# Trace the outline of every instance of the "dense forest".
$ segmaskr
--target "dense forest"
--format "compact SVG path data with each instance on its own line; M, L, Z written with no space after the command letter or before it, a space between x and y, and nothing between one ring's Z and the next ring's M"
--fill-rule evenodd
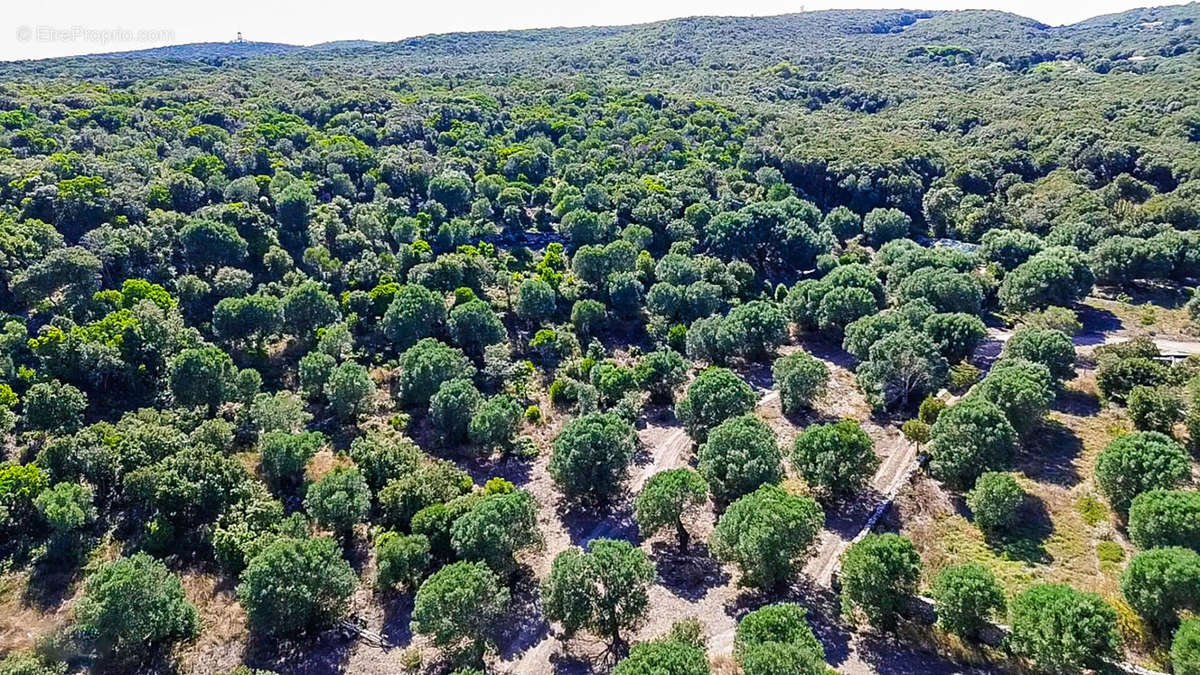
M690 18L636 26L436 35L389 43L183 45L131 53L0 64L0 675L87 673L611 673L622 675L969 672L1200 671L1200 295L1200 4L1129 11L1056 28L1003 12L830 11L761 18Z

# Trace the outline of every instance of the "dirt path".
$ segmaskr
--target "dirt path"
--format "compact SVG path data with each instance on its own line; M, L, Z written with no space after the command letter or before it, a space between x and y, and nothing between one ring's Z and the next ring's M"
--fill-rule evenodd
M1136 332L1123 328L1109 332L1083 331L1072 338L1077 350L1082 353L1086 353L1099 346L1126 342L1138 336ZM1153 342L1164 355L1200 355L1200 341L1181 336L1177 337L1168 337L1150 336ZM988 328L988 338L1002 344L1012 337L1013 331L1008 329Z

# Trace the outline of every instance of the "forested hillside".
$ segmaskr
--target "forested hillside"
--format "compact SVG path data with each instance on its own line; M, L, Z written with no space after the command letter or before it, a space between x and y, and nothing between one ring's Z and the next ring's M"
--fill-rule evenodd
M636 26L436 35L383 44L199 44L0 66L0 675L84 673L608 673L638 675L1132 670L1200 674L1200 296L1200 4L1130 11L1057 28L1002 12L830 11L761 18L690 18Z

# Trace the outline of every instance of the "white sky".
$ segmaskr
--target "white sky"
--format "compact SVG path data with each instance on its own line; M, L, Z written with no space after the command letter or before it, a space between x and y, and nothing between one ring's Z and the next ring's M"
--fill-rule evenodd
M337 0L203 0L191 3L168 0L46 0L31 2L7 0L0 23L0 61L147 48L169 44L231 40L240 30L248 40L305 44L350 39L392 41L423 34L479 30L498 30L558 26L619 25L698 15L770 15L830 8L899 8L944 9L993 8L1027 16L1049 24L1061 24L1141 6L1175 4L1150 0L705 0L507 0L503 2L476 0L432 2L425 0Z

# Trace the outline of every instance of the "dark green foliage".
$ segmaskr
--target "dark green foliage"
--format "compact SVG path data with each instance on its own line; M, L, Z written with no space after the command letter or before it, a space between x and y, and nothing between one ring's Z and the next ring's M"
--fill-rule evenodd
M339 547L333 540L325 538L281 538L267 546L251 560L241 575L237 590L238 599L246 609L251 626L261 633L273 635L295 635L310 629L327 627L342 617L348 606L348 600L357 583L354 571L342 556Z
M440 435L443 442L449 445L461 443L467 439L469 427L473 416L483 403L483 397L469 379L455 379L443 383L431 398L429 408L429 418L433 427Z
M627 657L617 664L613 671L613 675L709 675L711 671L706 654L702 648L687 644L669 641L656 641L634 645Z
M422 583L416 594L411 625L414 633L430 636L435 645L477 656L483 653L509 604L510 594L495 575L484 563L463 561L450 564L437 571Z
M688 363L685 358L673 349L667 348L646 355L637 365L634 370L634 377L638 387L649 392L652 399L669 403L673 399L676 388L686 380Z
M1082 253L1071 247L1053 247L1036 254L1005 276L998 293L999 301L1006 311L1017 312L1043 308L1051 305L1070 306L1082 299L1090 292L1095 278Z
M1155 388L1138 385L1132 388L1127 397L1126 402L1130 418L1138 431L1152 431L1170 435L1174 424L1183 418L1183 402L1171 392L1161 387Z
M1058 381L1068 380L1074 377L1075 347L1070 337L1061 331L1048 328L1020 328L1014 332L1004 346L1004 355L1011 358L1022 359L1043 365L1048 368L1052 377Z
M541 537L538 527L536 502L531 494L522 490L488 495L478 500L469 510L454 521L450 529L452 545L460 558L467 560L480 560L486 563L500 576L509 575L516 567L515 557L521 550L539 545Z
M1134 556L1121 578L1122 593L1128 603L1151 624L1160 628L1172 627L1180 620L1180 612L1186 610L1193 612L1200 608L1200 553L1187 548L1176 547L1146 549Z
M928 450L931 457L930 470L934 477L960 489L971 484L985 471L1005 470L1011 464L1016 448L1017 435L1002 410L982 397L969 397L952 406L939 415L931 430L931 439Z
M844 499L852 496L863 487L874 473L879 464L871 438L864 432L858 422L852 419L846 419L834 424L811 425L795 437L791 457L797 472L803 477L810 487L834 499Z
M375 542L375 553L377 569L376 584L383 589L399 585L411 588L416 587L429 567L431 560L429 539L422 534L402 535L390 531L386 531L377 536Z
M337 301L318 282L305 282L288 291L283 298L281 307L285 326L289 332L302 340L310 340L317 328L336 322L340 315Z
M1186 451L1171 438L1156 432L1134 432L1122 436L1111 442L1100 454L1096 462L1095 478L1101 493L1108 498L1113 507L1120 511L1127 511L1133 499L1140 494L1149 490L1174 488L1190 478L1190 462Z
M1020 509L1026 498L1026 494L1010 473L987 472L979 476L974 487L967 495L967 504L978 527L988 534L996 534L1011 528L1017 521Z
M1001 409L1014 429L1020 434L1025 435L1037 428L1054 398L1054 386L1049 370L1043 365L1018 359L1003 359L993 364L987 375L971 393L972 397L981 397Z
M187 600L181 580L157 560L144 553L104 564L85 580L83 595L74 607L75 622L74 630L80 637L94 644L105 655L119 661L135 661L153 648L192 638L198 634L200 625L197 609Z
M443 383L452 379L473 377L475 370L471 363L461 351L432 338L426 338L419 341L401 355L399 383L401 394L406 403L417 406L425 405Z
M1124 403L1132 390L1137 386L1158 387L1168 382L1170 370L1164 365L1144 356L1121 357L1116 355L1107 355L1097 354L1099 363L1096 373L1096 384L1101 394L1105 399L1118 403Z
M986 335L986 328L981 320L974 315L959 313L947 313L943 314L934 314L925 320L923 328L937 346L942 355L950 362L958 362L971 355Z
M915 593L920 572L921 560L911 540L891 533L879 535L871 534L849 547L844 555L839 579L841 584L841 603L844 614L861 611L872 624L884 629L893 626L907 599Z
M355 467L336 467L308 487L304 502L305 509L318 524L331 530L341 538L347 537L355 525L365 519L371 503L371 493L361 472Z
M542 603L548 620L560 622L569 636L583 628L599 634L613 645L623 645L621 632L635 628L643 622L649 601L648 589L655 576L655 568L643 552L623 540L595 539L589 543L587 553L578 548L571 548L559 554L554 561L549 575L542 585Z
M1028 659L1040 670L1046 672L1077 672L1084 667L1100 667L1102 659L1116 655L1120 645L1116 611L1096 594L1081 592L1063 584L1038 584L1017 596L1010 605L1011 629L1008 644L1015 653Z
M827 672L824 649L813 633L806 620L807 611L802 606L792 603L780 603L766 606L749 613L739 621L734 638L734 655L746 675L771 675L788 673L799 675L822 675Z
M87 406L87 398L83 392L71 385L55 381L34 384L25 395L25 425L31 429L53 432L62 432L69 433L77 430L82 423L82 415Z
M278 491L294 490L301 483L306 464L326 441L322 434L315 432L307 432L298 434L276 431L264 435L261 442L260 459L260 469L270 485Z
M911 224L911 218L900 210L892 208L886 209L875 209L867 213L862 224L864 234L871 243L877 247L892 240L907 237Z
M791 580L797 572L796 562L809 548L824 525L824 514L812 498L791 495L776 485L764 485L732 503L719 519L710 542L712 553L717 559L737 565L742 574L739 584L764 590L772 590Z
M823 361L805 352L796 352L776 359L772 369L772 375L775 385L779 389L782 409L785 413L791 415L813 407L814 402L823 396L826 390L829 378L829 369Z
M650 477L634 501L634 516L643 538L648 538L665 527L673 527L681 550L686 552L690 536L683 519L693 514L707 501L709 485L701 475L689 468L664 470Z
M324 386L325 397L329 402L331 411L342 421L351 422L359 415L370 411L376 388L366 367L356 363L348 361L333 368Z
M401 350L409 348L422 338L432 337L446 319L446 309L442 298L423 286L410 284L398 288L380 323L385 335L392 341L394 349Z
M1172 670L1176 675L1195 675L1200 672L1200 618L1190 618L1183 621L1175 633L1171 645L1170 653Z
M1003 590L990 570L975 562L944 568L934 580L931 594L936 603L939 627L945 630L967 638L974 637L991 619L993 615L1002 615L1006 606Z
M635 430L625 421L613 414L593 414L576 418L567 423L553 443L553 451L548 468L557 485L571 497L603 501L615 496L624 479L635 450L637 440Z
M230 357L219 348L211 347L184 350L170 363L170 387L177 403L184 406L205 406L211 411L224 402L232 391L236 369Z
M511 444L520 424L522 412L519 402L510 395L502 394L483 401L468 422L468 436L471 442L477 445L482 452L488 453L494 449L507 449Z
M435 504L446 502L470 491L472 484L470 476L445 460L432 460L422 463L413 470L406 472L391 480L378 492L379 522L393 529L404 531L408 529L410 521L418 511Z
M1156 490L1141 493L1132 499L1128 517L1128 529L1131 540L1139 549L1148 549L1161 546L1185 546L1200 551L1200 492L1183 490Z
M715 500L723 503L727 503L755 490L761 485L778 483L783 476L781 465L782 455L773 430L753 413L725 420L709 433L706 441L697 452L698 470L707 482Z
M948 364L928 335L911 330L900 330L884 335L870 346L867 359L858 365L856 371L856 380L867 395L868 401L877 409L903 409L915 398L921 398L936 391L944 383L948 369Z
M676 405L676 414L692 438L700 442L706 439L709 431L727 419L746 414L754 408L755 396L751 387L729 369L714 367L704 371L690 384L684 397Z
M481 356L485 347L503 341L506 336L505 328L493 309L483 300L471 300L452 309L449 313L447 320L448 332L451 338L463 351L476 357Z

